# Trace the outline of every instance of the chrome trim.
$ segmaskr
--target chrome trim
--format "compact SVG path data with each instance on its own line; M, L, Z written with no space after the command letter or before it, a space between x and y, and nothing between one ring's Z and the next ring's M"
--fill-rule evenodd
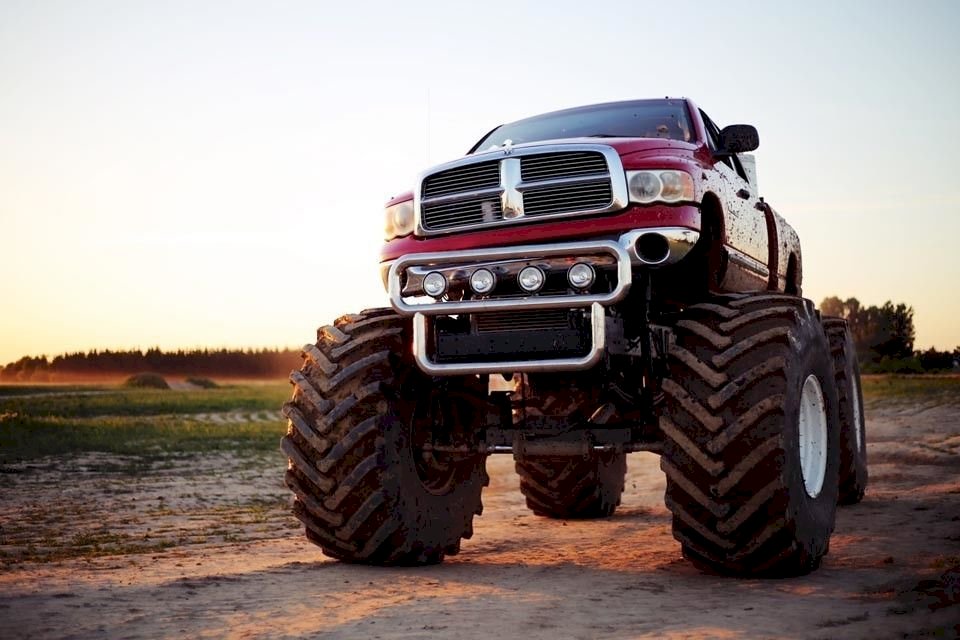
M589 369L598 363L604 353L606 341L604 309L598 301L591 304L591 331L592 343L590 351L584 357L547 360L513 361L474 363L437 363L431 360L427 352L427 315L417 312L413 317L413 352L418 366L428 375L452 375L491 374L509 372L540 372L567 371Z
M501 208L503 220L510 220L524 216L524 206L521 188L521 160L517 158L508 158L500 162L500 183L502 188L501 199Z
M429 375L457 375L514 372L544 372L588 369L598 363L606 347L605 316L604 306L612 304L625 297L632 283L632 266L646 266L636 253L635 241L646 233L657 233L667 238L670 249L669 256L660 266L675 263L688 254L699 238L699 232L681 227L633 229L621 235L618 242L606 240L531 245L407 255L380 266L382 271L386 268L386 283L392 307L401 315L413 318L413 352L419 367ZM590 307L592 345L589 353L580 358L547 359L485 363L437 363L431 360L427 351L428 316L530 309L573 309ZM616 262L617 283L613 291L603 294L528 295L517 298L486 298L478 300L446 302L431 300L422 304L409 304L404 299L404 293L416 295L415 289L404 292L400 279L408 269L422 275L433 270L453 273L470 267L489 266L494 261L505 261L514 272L520 265L551 257L580 258L599 254L611 255Z
M587 182L607 176L600 174L570 178L551 179L523 182L521 175L521 156L580 151L601 153L606 161L611 189L612 201L608 207L555 214L546 214L531 216L531 220L545 220L606 213L627 208L629 201L627 182L620 156L611 146L599 144L574 143L570 144L551 144L504 148L479 153L433 167L419 175L414 191L415 234L419 236L432 236L519 223L527 221L523 213L522 192L527 189L569 183ZM426 205L460 200L500 192L503 219L492 221L432 230L425 229L422 224L421 201L423 183L429 177L437 173L464 166L500 159L501 183L499 188L488 188L425 199Z
M728 255L730 260L743 268L764 279L769 278L769 268L761 262L750 256L734 248L727 246Z
M410 254L397 259L390 267L388 277L388 291L392 307L402 316L411 316L416 314L439 315L517 309L583 308L596 303L606 306L621 300L626 294L632 282L631 261L629 254L620 244L606 240L581 242L518 246L424 254ZM593 253L606 253L616 258L617 284L611 292L602 294L532 295L519 298L485 298L480 300L435 302L420 304L410 304L404 301L400 275L409 267L431 265L439 268L459 266L463 263L474 263L492 260L556 256L585 257Z
M403 297L413 297L424 295L422 283L427 274L434 271L440 272L456 288L464 289L468 286L467 282L471 269L488 268L507 279L516 280L522 270L528 266L536 266L546 273L550 273L568 269L579 259L569 256L549 258L520 258L440 267L433 265L408 267L405 272L406 280L401 293ZM616 263L616 257L607 255L599 256L595 255L589 260L593 266L608 267ZM385 289L386 287L386 275L384 275Z
M394 261L390 260L380 263L379 268L381 280L385 291L389 294L389 274L390 268Z
M463 200L467 200L490 195L502 195L503 189L498 186L459 192L457 193L428 197L423 199L423 202L430 204L441 204ZM502 164L506 164L505 160Z
M621 235L618 242L628 253L633 264L638 266L653 267L660 267L672 265L684 258L695 245L700 236L699 232L683 227L669 227L665 228L658 228L636 229ZM636 248L636 241L644 235L652 233L661 235L667 239L669 249L667 258L657 263L650 263L643 260L638 254Z

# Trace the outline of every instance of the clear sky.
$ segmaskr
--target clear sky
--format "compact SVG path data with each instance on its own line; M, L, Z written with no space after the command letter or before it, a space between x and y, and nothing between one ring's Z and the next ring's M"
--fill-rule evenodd
M960 2L669 3L665 2L312 2L3 0L0 4L0 365L20 357L96 348L227 346L298 346L313 339L315 328L341 314L387 303L376 270L384 200L411 187L421 169L462 155L479 136L501 122L559 108L608 100L691 95L720 125L748 121L759 128L758 174L761 194L799 230L804 250L805 294L818 302L826 295L855 296L864 303L905 302L914 307L918 347L952 348L960 344L960 182L956 158L960 142Z

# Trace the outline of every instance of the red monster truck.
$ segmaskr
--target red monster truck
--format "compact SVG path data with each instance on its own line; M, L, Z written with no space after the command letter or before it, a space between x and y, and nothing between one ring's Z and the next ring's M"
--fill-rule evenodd
M318 331L318 342L304 347L304 366L291 374L293 397L283 408L290 425L281 447L289 459L286 483L295 495L294 513L323 552L342 561L376 564L431 564L457 552L481 509L488 454L512 451L529 509L548 518L589 518L613 515L624 488L627 452L658 452L667 481L665 497L684 556L707 570L744 575L798 575L816 568L827 551L838 502L858 502L866 485L865 439L858 367L849 332L842 319L824 319L801 294L802 264L799 240L793 229L759 196L753 156L759 134L749 125L716 126L690 99L656 99L593 105L540 115L494 128L462 158L424 172L414 190L388 202L381 270L392 306L341 317Z

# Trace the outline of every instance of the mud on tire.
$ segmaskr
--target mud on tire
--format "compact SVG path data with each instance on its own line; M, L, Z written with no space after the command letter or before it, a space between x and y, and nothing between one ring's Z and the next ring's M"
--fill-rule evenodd
M839 501L843 505L855 504L863 500L868 481L865 423L859 369L854 342L846 322L841 318L825 317L822 322L829 341L834 366L839 406L840 437Z
M516 470L520 477L520 487L529 508L539 516L576 519L597 518L611 516L619 505L624 488L626 468L626 453L610 452L594 452L587 456L516 456Z
M670 353L670 376L664 380L665 406L660 424L666 440L661 466L667 476L665 503L673 514L673 533L682 544L683 554L703 569L742 575L798 575L815 569L827 551L835 519L839 457L837 401L832 360L826 339L811 302L786 295L725 296L687 308L675 328L676 342ZM805 484L799 433L803 410L805 433L821 435L805 441L809 478ZM819 389L824 412L817 411L815 388ZM810 457L818 449L824 457Z
M375 564L420 564L437 562L459 550L460 540L472 536L472 518L481 512L481 488L488 482L484 458L468 442L484 419L485 378L432 379L422 374L407 352L409 324L391 311L381 308L339 318L333 325L318 329L318 343L303 347L304 366L290 375L294 390L292 400L283 406L290 425L280 447L290 460L284 480L295 496L293 512L305 525L307 538L321 547L325 554L344 561ZM446 435L450 450L460 449L464 452L441 454L425 445L432 431Z

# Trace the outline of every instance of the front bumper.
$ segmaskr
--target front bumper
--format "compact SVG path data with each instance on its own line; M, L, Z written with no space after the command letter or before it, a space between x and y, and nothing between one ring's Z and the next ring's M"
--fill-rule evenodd
M639 228L622 234L617 240L598 240L410 254L386 264L385 282L392 307L402 316L413 317L413 354L419 367L427 374L438 375L566 371L589 369L599 362L606 347L605 309L625 298L631 286L633 267L664 267L681 260L700 238L698 232L682 227ZM590 346L585 354L572 357L521 359L505 358L497 361L439 362L430 351L430 321L432 317L499 312L539 310L540 309L588 309ZM565 291L464 300L436 300L422 296L410 299L404 294L408 270L415 267L421 273L426 269L469 271L471 266L506 261L549 259L556 257L587 261L601 259L606 263L612 263L608 290L597 292ZM669 248L666 257L655 262L644 259L643 251L638 251L641 237L648 234L660 234Z

